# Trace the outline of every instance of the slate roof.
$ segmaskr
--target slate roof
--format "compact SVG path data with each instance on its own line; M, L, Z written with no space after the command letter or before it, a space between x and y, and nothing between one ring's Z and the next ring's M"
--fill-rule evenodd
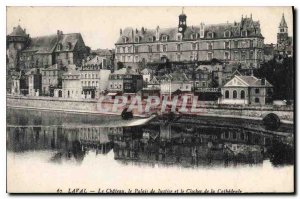
M96 65L102 64L102 60L105 58L99 56L95 56L94 58L86 62L85 65L95 65L98 64Z
M59 51L57 47L55 50L55 52L66 51L74 51L74 49L78 40L82 39L81 34L79 33L71 33L69 34L62 34L60 40L59 38L58 44L62 45L61 51L60 49Z
M25 29L22 29L20 25L19 24L16 28L15 26L11 34L8 35L10 36L28 36L25 31Z
M232 37L241 37L241 31L246 29L247 33L247 37L256 36L262 37L260 29L260 21L253 21L252 16L249 18L242 18L240 22L228 23L219 24L205 25L204 39L207 38L208 32L213 32L214 38L224 38L224 34L226 31L230 31ZM123 43L123 37L127 38L127 43L135 43L135 38L139 36L140 40L139 43L152 42L153 37L156 37L156 30L159 30L160 37L159 39L161 42L163 34L168 36L168 41L176 41L178 33L178 27L166 28L161 28L157 27L156 29L149 29L143 28L140 30L135 29L131 27L128 27L121 31L122 33L115 44L119 44ZM200 26L189 26L185 29L183 40L197 40L192 38L192 34L197 34L197 38L199 38Z
M57 39L57 35L50 35L46 36L42 36L33 38L32 37L29 45L25 50L24 48L23 52L31 51L35 51L37 53L52 53L55 47L56 47Z
M83 39L82 38L80 33L71 33L69 34L63 34L59 36L56 34L52 35L42 36L31 38L30 44L27 48L22 51L24 52L33 51L37 53L38 54L50 53L64 51L73 51L79 39ZM61 50L58 50L57 45L60 44L61 46Z
M237 76L238 75L234 76L237 77L237 78L242 80L244 82L250 86L248 87L273 87L272 84L270 84L266 79L265 82L266 84L265 85L261 85L261 83L262 79L259 79L254 76Z
M285 20L284 14L283 13L280 24L279 23L279 27L287 28L287 24Z

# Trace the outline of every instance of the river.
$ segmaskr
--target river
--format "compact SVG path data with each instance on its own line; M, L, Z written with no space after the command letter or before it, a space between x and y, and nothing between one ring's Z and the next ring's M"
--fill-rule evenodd
M286 132L287 136L281 136L258 129L245 128L245 125L237 125L232 122L226 125L212 124L212 119L195 124L180 121L170 122L155 120L145 125L137 126L128 126L128 121L121 120L120 116L105 116L31 110L16 109L8 108L7 113L7 192L64 192L115 193L130 192L134 193L165 192L193 193L214 192L292 192L294 188L294 167L293 142L291 132Z

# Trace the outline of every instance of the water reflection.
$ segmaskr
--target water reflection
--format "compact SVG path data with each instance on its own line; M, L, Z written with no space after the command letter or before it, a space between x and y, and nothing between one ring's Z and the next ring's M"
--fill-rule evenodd
M53 153L49 161L55 163L74 160L79 164L83 161L87 153L94 153L97 155L104 155L113 150L115 160L123 164L150 165L160 164L165 166L174 165L185 167L212 166L223 166L247 164L261 164L264 159L269 158L275 165L288 164L293 164L293 154L282 159L282 154L292 152L293 148L286 144L281 137L263 133L257 130L250 130L243 127L220 127L208 125L196 125L177 123L173 123L165 124L158 121L144 126L132 127L100 127L92 124L79 127L77 126L67 125L63 122L59 125L55 125L43 126L40 119L30 119L35 122L28 126L21 126L29 123L21 119L20 125L16 126L8 125L7 130L7 150L17 153L40 150L51 150Z

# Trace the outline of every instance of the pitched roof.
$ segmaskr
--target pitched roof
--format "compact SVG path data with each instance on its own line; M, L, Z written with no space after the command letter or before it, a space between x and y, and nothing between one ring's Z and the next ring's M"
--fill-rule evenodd
M70 33L68 34L62 34L58 42L58 44L60 44L62 48L59 50L57 47L55 50L56 52L63 51L73 51L75 47L77 42L79 41L77 40L82 40L81 34L79 33Z
M138 73L131 69L127 68L124 68L114 71L113 75L114 74L120 74L118 75L127 74L138 74Z
M20 25L16 26L18 27L14 27L12 33L8 36L28 36L25 31L25 29L22 29Z
M85 65L97 65L95 64L99 65L97 64L102 64L103 59L106 59L103 57L99 57L101 56L96 55L94 58L86 62Z
M279 23L279 27L286 28L287 28L287 24L285 20L284 14L283 13L280 24Z
M241 80L245 83L250 87L272 87L272 86L266 79L265 81L265 85L262 85L262 79L259 79L254 76L238 76L236 75L234 76Z
M247 36L257 36L261 37L260 25L260 21L253 21L252 16L249 18L241 18L241 22L213 24L204 26L204 34L206 39L210 31L214 34L214 38L225 38L224 33L228 31L231 33L231 37L241 37L241 30L247 30ZM142 28L142 30L138 30L131 27L128 27L123 30L116 43L118 44L123 43L123 38L126 37L127 39L127 43L135 43L135 38L139 36L140 40L139 43L152 42L153 37L156 37L156 32L159 31L160 38L155 38L161 40L163 35L168 35L168 41L176 41L178 33L178 27L165 28L161 28L157 27L156 29L150 29ZM200 26L189 26L185 29L183 40L197 40L191 36L196 35L199 39Z
M49 35L47 36L43 36L32 38L31 37L31 41L29 45L24 51L24 52L29 51L36 51L36 53L52 53L56 46L57 42L57 35Z

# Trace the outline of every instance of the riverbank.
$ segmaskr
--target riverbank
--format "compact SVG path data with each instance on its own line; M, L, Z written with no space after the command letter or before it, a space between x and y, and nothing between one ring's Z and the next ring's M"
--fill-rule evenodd
M7 95L7 107L21 108L32 109L49 110L66 112L70 112L86 114L99 114L120 115L122 109L119 109L115 112L101 112L99 108L99 104L97 100L67 99L62 98L44 97L37 97L17 96ZM293 124L294 112L291 107L284 107L262 106L228 106L222 106L207 104L199 104L196 108L200 111L197 113L189 113L186 115L196 116L207 116L224 118L234 118L254 120L262 120L264 116L269 113L273 113L277 115L280 119L282 123ZM134 111L136 117L147 117L147 114L138 114L137 111ZM111 106L112 104L106 102L105 106Z

